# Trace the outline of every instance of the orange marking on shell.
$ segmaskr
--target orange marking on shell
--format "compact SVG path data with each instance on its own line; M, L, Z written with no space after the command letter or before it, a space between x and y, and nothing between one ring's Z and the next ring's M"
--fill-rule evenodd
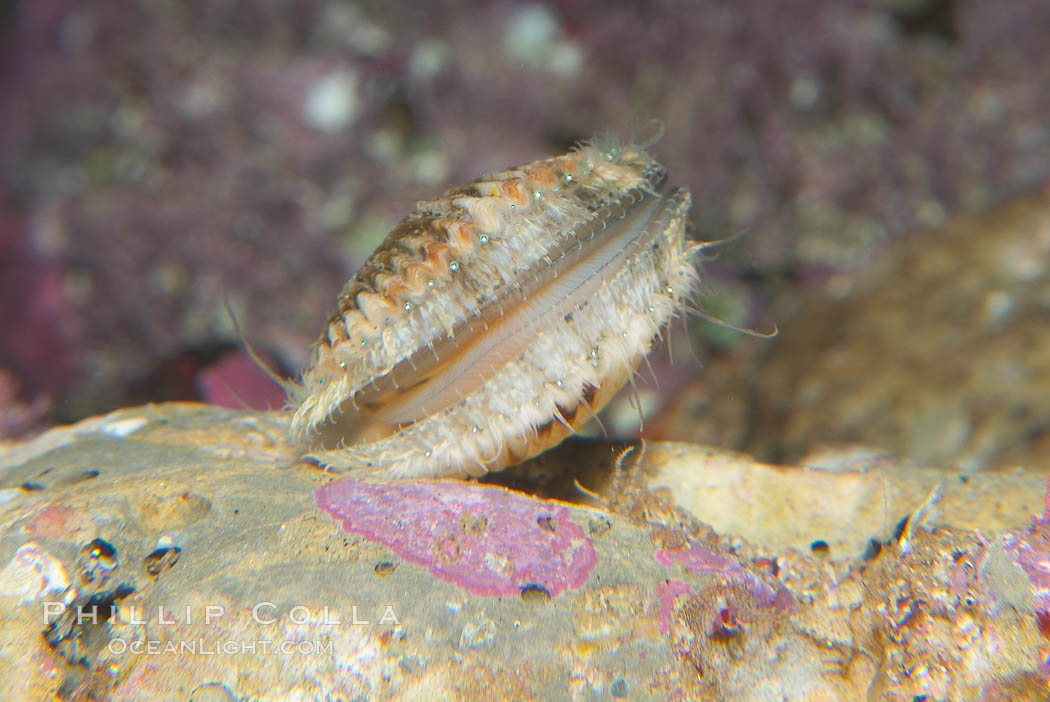
M488 181L479 181L474 183L474 187L479 195L486 197L501 197L501 181L497 180L490 180Z
M537 168L526 171L527 176L535 185L538 190L547 190L556 184L556 180L553 174L549 168Z
M470 219L479 232L491 234L499 232L502 227L502 213L503 205L497 198L485 197L461 197L453 200L454 205L465 209L469 214Z
M427 244L425 250L426 262L435 274L443 277L448 275L449 269L449 264L452 259L449 247L447 243L435 241Z
M572 162L566 159L553 159L548 162L543 163L541 168L529 171L530 176L535 182L540 190L548 191L558 188L564 187L563 177L565 173L574 170L575 166Z
M337 314L329 322L327 329L327 336L329 345L334 345L348 339L347 333L345 328L345 324L339 323L343 320Z
M389 290L391 286L399 283L400 275L395 272L375 273L373 281L376 293L385 296L389 294Z
M555 176L560 178L567 174L571 174L575 175L578 169L578 160L575 158L560 158L556 160L553 168Z
M386 297L393 302L395 306L400 307L405 302L405 294L407 287L403 278L396 278L390 277L389 281L384 281L385 285L383 287Z
M403 272L405 287L410 293L417 296L423 294L427 287L427 282L433 277L433 272L427 264L420 262L415 262L406 266Z
M465 257L473 252L477 235L475 234L473 224L457 220L447 219L442 218L436 222L447 231L449 245L452 251L456 256Z
M500 187L501 194L504 199L515 206L521 208L527 207L532 204L532 196L529 188L519 177L502 183Z
M362 292L358 294L356 301L358 308L364 316L368 323L374 327L379 327L396 309L391 301L378 294L369 292Z

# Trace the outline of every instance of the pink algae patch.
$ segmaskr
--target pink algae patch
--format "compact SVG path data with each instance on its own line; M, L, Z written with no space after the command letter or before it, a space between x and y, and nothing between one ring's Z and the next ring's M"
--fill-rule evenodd
M1048 483L1043 514L1033 519L1032 525L1027 529L1019 529L1008 532L1002 537L1005 549L1014 556L1014 561L1029 578L1037 616L1040 622L1050 621L1050 476ZM1043 663L1044 668L1050 668L1050 656Z
M655 560L663 566L672 566L676 563L693 573L707 572L719 575L723 580L743 583L758 604L780 610L790 608L793 604L793 598L788 590L782 587L775 589L758 577L738 560L723 555L689 538L686 547L679 549L658 549L654 554ZM674 596L682 593L676 590Z
M552 596L584 585L598 560L594 545L583 529L572 521L568 507L499 488L456 481L429 480L381 482L345 477L317 489L313 494L317 505L341 522L345 530L386 545L407 561L427 567L432 575L480 595L514 595L529 587L541 587Z
M658 616L659 630L661 634L667 634L670 630L671 623L670 619L674 606L676 598L681 595L688 594L691 590L691 586L684 582L679 580L669 579L658 588L658 594L660 601L660 608Z

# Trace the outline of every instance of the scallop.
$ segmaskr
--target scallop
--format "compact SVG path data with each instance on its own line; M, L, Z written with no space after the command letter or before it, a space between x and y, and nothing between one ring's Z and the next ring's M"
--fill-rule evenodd
M306 455L330 470L366 469L392 477L460 477L500 470L556 445L598 412L629 379L662 330L692 294L698 279L692 255L699 247L684 234L692 198L687 190L669 185L665 168L643 148L601 137L562 155L497 172L418 204L416 210L399 223L340 293L337 306L313 351L312 362L291 394L291 436L306 447Z

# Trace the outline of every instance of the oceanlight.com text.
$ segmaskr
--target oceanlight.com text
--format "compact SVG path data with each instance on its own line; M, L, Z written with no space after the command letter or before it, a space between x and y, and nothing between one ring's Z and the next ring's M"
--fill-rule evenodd
M189 655L198 656L221 655L229 656L242 655L262 656L275 655L286 657L297 656L334 655L333 641L329 640L312 641L308 640L221 640L217 641L200 639L192 640L128 640L121 638L114 638L106 645L109 653L115 655Z

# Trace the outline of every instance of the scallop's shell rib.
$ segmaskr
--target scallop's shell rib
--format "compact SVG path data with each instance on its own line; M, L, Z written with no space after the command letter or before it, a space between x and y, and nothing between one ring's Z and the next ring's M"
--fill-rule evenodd
M423 204L400 224L342 292L339 309L316 347L314 364L303 376L304 393L292 422L293 434L304 440L340 424L341 414L363 411L396 426L390 435L378 440L309 454L330 468L376 468L395 476L464 475L500 469L556 444L603 406L627 379L696 281L684 232L690 201L687 191L665 187L663 169L642 150L627 149L613 155L585 146L577 152L498 173Z

